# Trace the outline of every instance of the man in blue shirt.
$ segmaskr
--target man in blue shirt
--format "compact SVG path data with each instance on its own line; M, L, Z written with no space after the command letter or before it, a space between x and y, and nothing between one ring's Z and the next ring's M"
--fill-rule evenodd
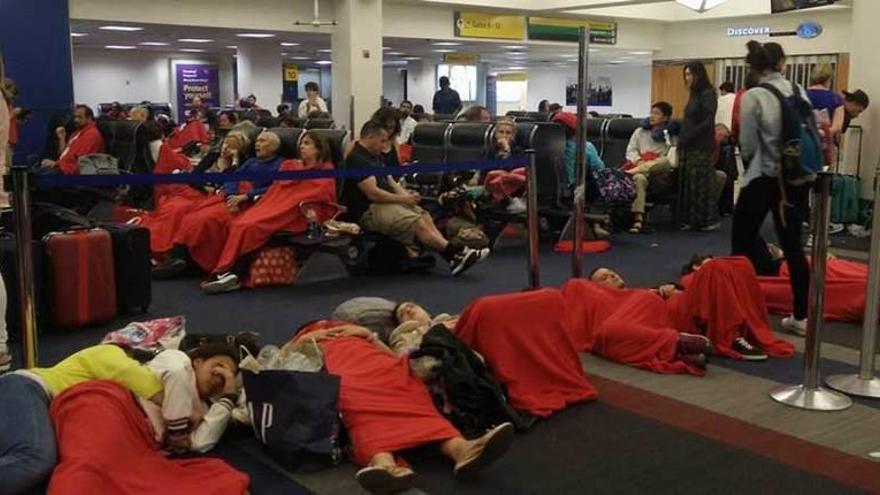
M194 205L192 210L181 222L175 233L173 249L163 263L154 269L153 274L155 278L170 278L180 274L190 266L190 261L196 264L204 271L210 273L216 265L225 242L229 223L240 212L256 202L266 193L273 181L268 179L244 182L233 181L227 182L212 195ZM263 131L255 141L255 157L249 159L234 172L237 173L262 172L268 173L278 171L284 158L278 155L280 140L278 135L270 131Z
M440 89L435 94L433 98L433 110L435 114L442 114L455 115L461 110L462 106L461 100L457 91L451 89L449 78L445 76L439 78Z

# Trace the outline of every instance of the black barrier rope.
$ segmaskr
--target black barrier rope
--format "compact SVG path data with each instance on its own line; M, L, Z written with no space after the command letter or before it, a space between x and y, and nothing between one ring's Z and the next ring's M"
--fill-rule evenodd
M505 169L529 166L528 156L518 156L503 160L463 162L452 164L418 164L394 167L346 169L312 170L266 172L183 173L161 174L79 175L35 175L35 186L40 189L44 189L81 186L87 187L138 186L165 184L191 184L260 181L266 181L319 179L362 178L372 176L400 176L421 173L429 173L482 170Z

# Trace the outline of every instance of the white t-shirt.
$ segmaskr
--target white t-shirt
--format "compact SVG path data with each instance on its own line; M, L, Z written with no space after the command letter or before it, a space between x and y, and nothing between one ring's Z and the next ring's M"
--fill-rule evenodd
M407 118L400 121L401 129L397 139L398 144L403 144L408 143L413 133L417 123L411 116L407 116Z
M715 121L716 124L722 124L726 126L728 130L732 129L734 103L737 95L733 93L729 93L718 97L718 102Z
M307 118L310 113L317 110L323 112L327 112L328 110L326 103L319 95L313 104L309 102L308 98L302 100L299 105L297 114L299 118Z

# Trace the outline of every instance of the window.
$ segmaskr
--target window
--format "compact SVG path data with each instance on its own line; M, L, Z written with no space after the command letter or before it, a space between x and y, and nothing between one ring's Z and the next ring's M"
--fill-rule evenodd
M462 101L472 102L477 100L477 67L474 65L461 65L439 64L437 68L437 79L443 76L449 77L451 88L458 92Z

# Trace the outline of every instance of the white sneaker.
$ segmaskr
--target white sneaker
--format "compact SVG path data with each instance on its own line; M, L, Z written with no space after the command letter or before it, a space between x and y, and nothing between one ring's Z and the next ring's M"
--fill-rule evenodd
M840 223L830 223L829 226L829 235L834 235L843 232L845 229L845 225Z
M204 292L208 294L215 294L234 291L241 288L241 284L238 276L230 272L226 272L215 276L200 285Z
M458 276L479 261L482 250L477 250L465 247L462 251L454 256L450 262L450 271L453 276Z
M781 324L783 329L790 332L803 337L806 336L807 323L807 319L799 320L792 315L782 318Z
M519 214L527 212L527 204L522 198L516 197L510 199L509 203L506 209L507 212L513 214Z

